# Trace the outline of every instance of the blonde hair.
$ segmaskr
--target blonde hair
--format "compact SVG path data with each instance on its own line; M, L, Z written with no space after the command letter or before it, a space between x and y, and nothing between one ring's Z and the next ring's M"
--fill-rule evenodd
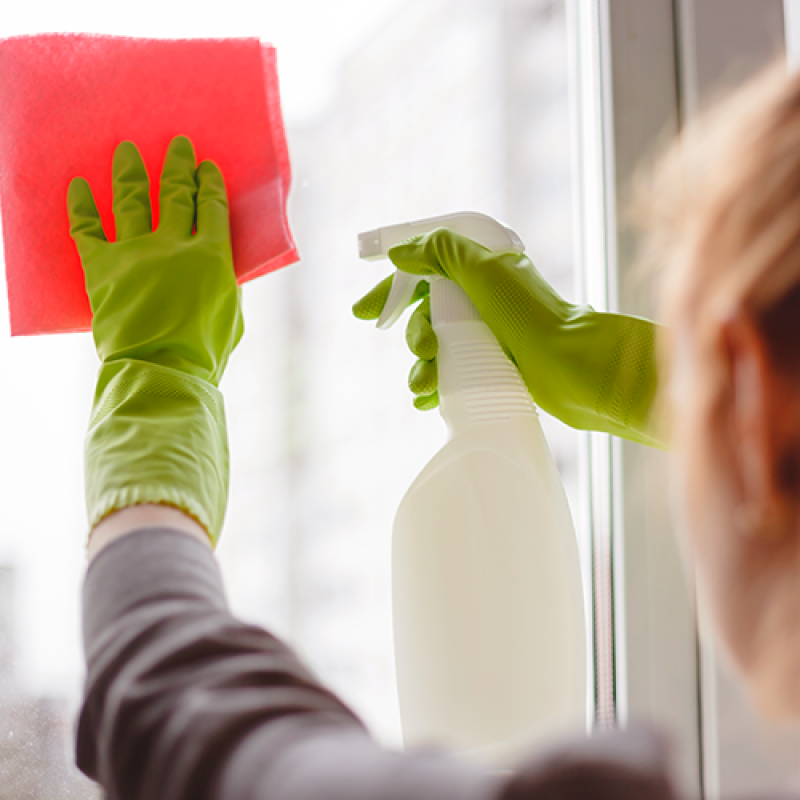
M704 480L718 482L730 465L730 438L725 429L732 377L720 341L725 322L743 310L755 323L774 369L795 381L800 375L800 74L789 75L783 62L771 66L689 125L638 189L638 215L645 225L643 260L659 268L661 317L666 324L661 351L665 370L669 370L676 344L684 338L690 345L695 368L690 400L709 422L708 440L703 446L694 441L680 442L682 458L708 468ZM769 589L769 601L759 619L758 645L753 647L747 671L761 708L779 714L791 693L795 713L800 712L800 672L800 583L795 579ZM781 489L800 506L800 452L790 452L780 470ZM800 546L796 536L784 543L787 557L797 562ZM744 568L757 578L758 562L744 560ZM691 488L701 496L708 484ZM712 456L700 447L716 448Z
M800 185L800 74L788 76L782 60L692 122L662 159L638 198L644 198L647 233L644 246L644 260L658 264L662 278L660 303L663 319L673 331L690 328L694 340L703 347L736 308L746 308L758 323L777 366L800 372ZM793 341L787 341L786 332L794 332Z

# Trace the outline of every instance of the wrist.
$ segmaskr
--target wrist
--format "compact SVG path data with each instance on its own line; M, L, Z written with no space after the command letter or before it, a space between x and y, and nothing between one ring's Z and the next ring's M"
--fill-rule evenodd
M85 448L86 501L90 527L123 508L147 505L169 506L181 510L205 527L214 543L219 539L227 503L228 481L228 456L227 433L222 395L213 385L172 369L134 360L102 365Z
M205 529L195 520L183 511L169 506L149 504L147 505L131 506L111 513L103 519L90 531L87 546L87 560L90 562L108 545L131 532L145 528L167 528L183 532L212 547L212 543Z

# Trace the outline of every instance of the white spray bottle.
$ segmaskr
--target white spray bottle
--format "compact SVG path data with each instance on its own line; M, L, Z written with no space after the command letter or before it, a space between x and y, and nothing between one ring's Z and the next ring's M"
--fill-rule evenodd
M448 279L397 273L378 327L390 327L407 306L420 279L430 280L432 325L437 335L440 412L448 426L449 440L420 473L401 502L393 525L392 580L395 657L402 729L406 747L437 743L496 767L509 766L542 739L562 730L584 730L586 717L586 650L584 608L577 543L565 493L539 422L536 409L519 374L460 287ZM361 258L385 258L388 248L410 237L445 226L494 250L525 249L516 233L486 215L466 212L383 228L358 236Z

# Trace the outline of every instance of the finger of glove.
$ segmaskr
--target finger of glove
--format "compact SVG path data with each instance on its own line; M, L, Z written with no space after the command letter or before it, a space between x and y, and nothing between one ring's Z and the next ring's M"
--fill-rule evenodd
M389 295L394 277L394 272L381 281L353 305L352 312L356 318L363 320L373 320L378 319L385 305Z
M193 146L189 139L183 136L178 136L173 139L168 148L161 177L160 200L160 215L159 230L177 236L189 236L195 223L195 206L197 191L196 164Z
M117 241L123 241L152 232L152 223L149 180L144 163L138 150L132 142L125 141L118 146L114 154L112 169L113 209L115 220Z
M106 243L107 239L105 235L99 213L88 182L82 178L74 178L70 183L67 196L68 215L70 224L70 234L76 245L80 256L83 262L90 251L100 243Z
M380 316L386 304L393 283L395 272L384 279L353 305L352 312L358 319L367 320L375 320ZM407 307L412 305L429 294L429 284L425 281L421 281L416 287L413 295Z
M409 320L406 331L406 341L411 351L419 358L428 361L436 357L438 350L438 340L431 323L431 313L430 296L427 296L419 305L412 314Z
M416 395L426 396L430 395L438 389L438 369L436 359L430 360L419 359L414 365L409 373L408 384L410 390Z
M412 274L439 274L457 281L462 267L481 261L491 251L474 241L444 228L439 228L423 236L417 237L389 249L388 256L397 268Z
M416 286L413 296L409 302L409 306L414 304L419 300L430 296L430 283L427 281L420 281ZM428 316L430 319L430 312L428 312Z
M203 161L197 169L197 235L217 239L230 239L229 206L226 187L223 176L218 166L213 161Z
M427 396L418 396L414 398L413 405L419 410L426 411L435 409L439 404L439 397L438 390L432 394Z

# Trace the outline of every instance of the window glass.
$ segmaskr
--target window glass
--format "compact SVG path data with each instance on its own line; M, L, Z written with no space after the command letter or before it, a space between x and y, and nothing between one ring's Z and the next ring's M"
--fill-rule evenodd
M342 694L387 745L400 743L393 668L390 604L390 540L393 515L406 488L446 438L439 413L415 411L405 381L414 359L405 345L401 324L387 333L351 317L350 305L390 271L385 263L358 262L356 233L385 224L468 208L494 215L518 231L538 269L568 298L573 298L569 103L564 3L557 0L376 0L364 2L227 3L225 19L204 19L189 2L138 3L136 20L118 17L108 4L77 0L70 5L27 3L0 21L0 36L49 31L91 31L146 36L256 36L277 44L293 176L290 215L302 262L244 288L247 333L224 378L232 461L229 513L218 552L233 610L244 619L264 624L296 646L321 678ZM10 340L4 315L0 345L3 368L0 557L0 775L15 797L96 797L95 789L72 766L72 727L82 680L79 613L85 531L81 458L96 366L91 337L79 335ZM577 521L579 499L578 434L541 415Z

